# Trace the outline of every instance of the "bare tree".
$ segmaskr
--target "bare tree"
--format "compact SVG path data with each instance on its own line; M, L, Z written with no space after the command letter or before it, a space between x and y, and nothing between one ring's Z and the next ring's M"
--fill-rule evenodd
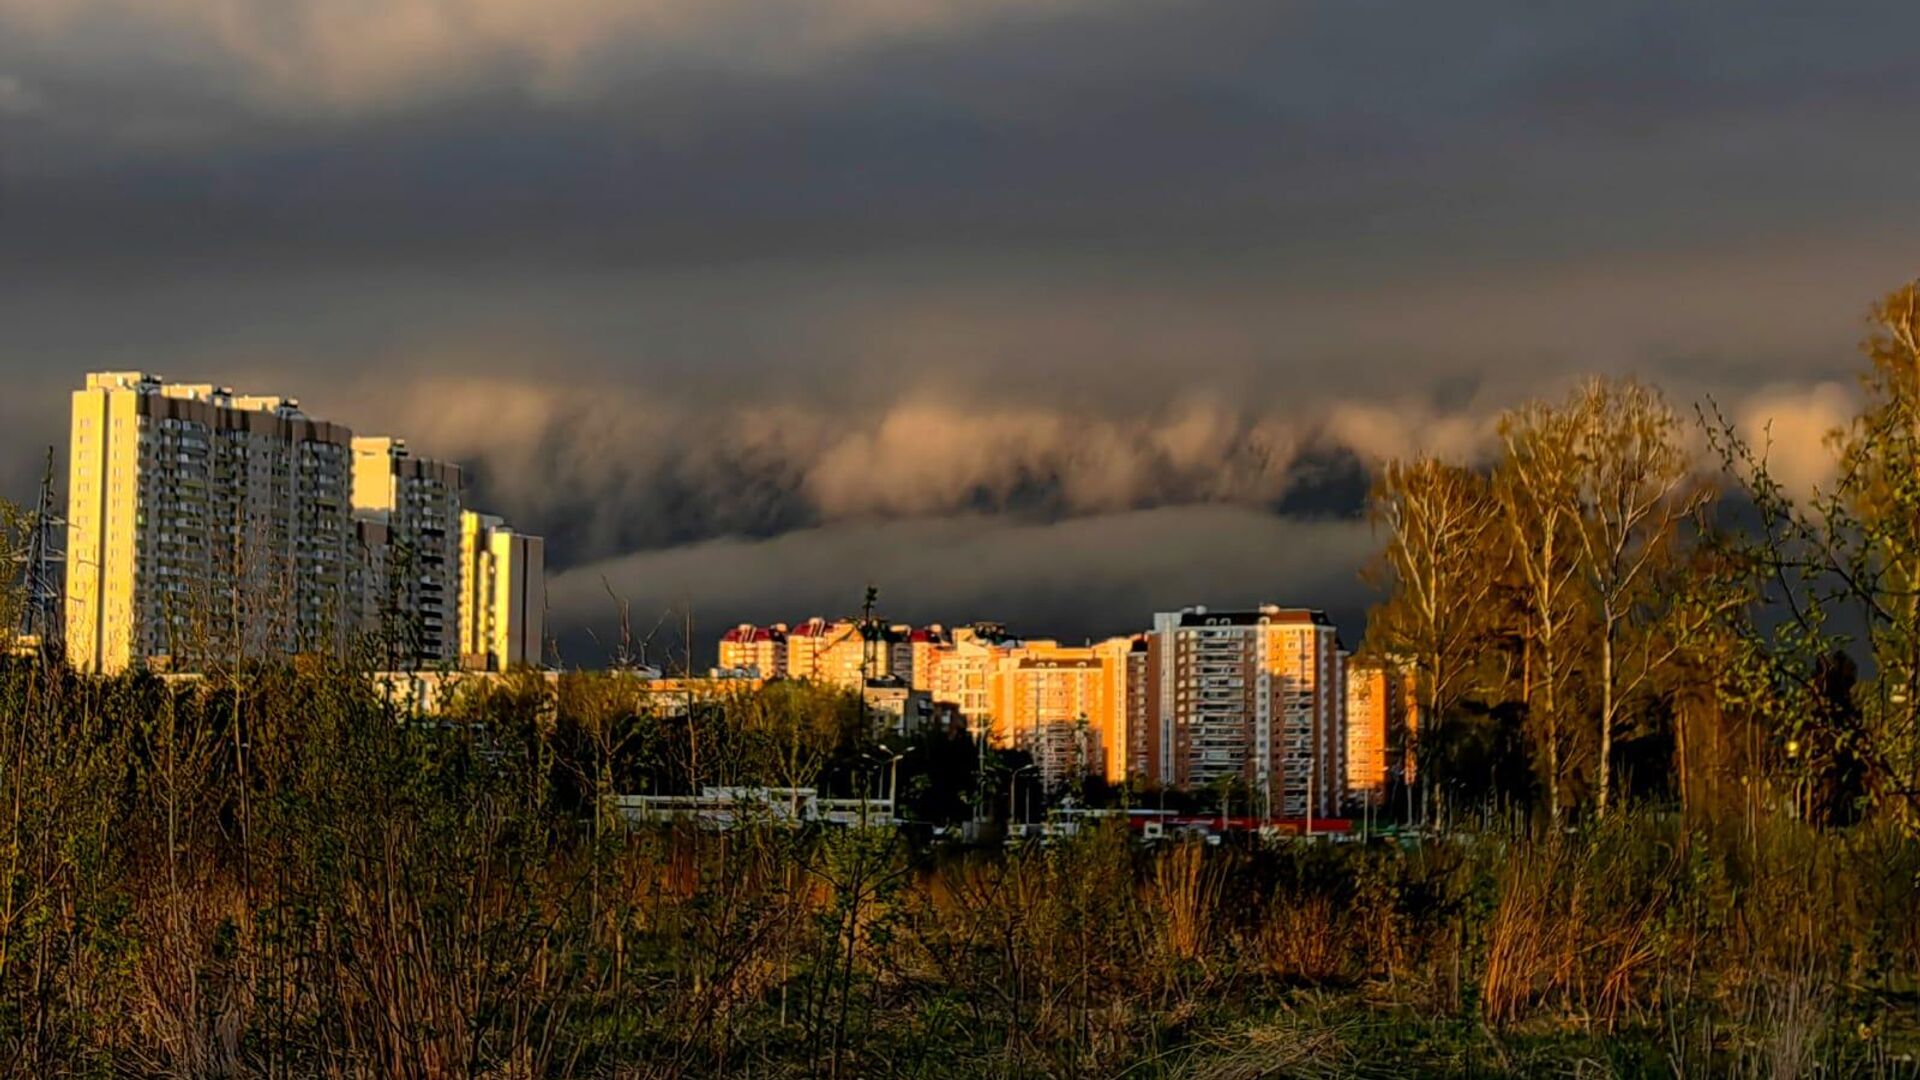
M1641 664L1631 672L1619 661L1631 634L1649 629L1656 620L1643 615L1660 561L1671 554L1682 524L1707 497L1707 487L1691 482L1690 459L1681 442L1681 421L1656 389L1632 380L1592 380L1576 393L1571 406L1576 454L1574 493L1578 509L1579 562L1594 615L1600 650L1599 752L1596 811L1604 817L1609 804L1612 746L1624 702L1655 666L1644 649Z
M1389 462L1378 481L1371 499L1375 522L1390 531L1383 559L1395 587L1388 603L1376 615L1380 652L1410 658L1415 666L1424 723L1437 722L1465 694L1480 647L1485 602L1496 576L1490 564L1499 551L1488 536L1495 522L1486 479L1471 470L1424 456L1409 462Z
M1505 453L1493 476L1492 492L1510 549L1509 562L1519 581L1521 615L1529 654L1522 693L1530 718L1542 725L1550 819L1557 825L1561 816L1562 748L1560 678L1568 658L1562 649L1580 615L1579 502L1576 495L1577 429L1574 411L1533 402L1504 416L1499 429Z

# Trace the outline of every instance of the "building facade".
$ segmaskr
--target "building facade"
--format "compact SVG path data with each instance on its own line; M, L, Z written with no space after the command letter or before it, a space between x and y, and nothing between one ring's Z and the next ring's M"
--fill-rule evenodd
M171 384L143 371L88 374L86 386L72 395L65 628L68 661L81 672L111 675L133 667L188 668L294 651L337 649L349 631L351 433L343 426L306 417L292 399L241 395L209 384Z
M725 670L750 671L765 679L787 677L787 628L784 623L764 627L744 623L725 631L719 643L717 657L718 666Z
M1155 707L1149 756L1155 780L1195 789L1228 779L1243 780L1266 813L1280 817L1331 816L1340 811L1346 784L1345 698L1341 643L1323 612L1266 605L1252 610L1212 611L1199 607L1157 614L1149 646L1148 698Z
M391 637L395 663L405 666L456 665L461 655L462 514L464 510L463 476L458 465L414 456L401 438L376 436L352 438L352 511L355 518L385 526L385 579L372 581L370 591L388 598L377 627Z
M1147 653L1144 634L1109 639L1095 644L1092 649L1102 662L1102 675L1108 708L1102 717L1099 735L1102 754L1100 775L1109 783L1117 785L1143 773L1143 764L1135 755L1147 718L1144 676Z
M911 686L913 652L906 627L891 626L879 621L840 620L832 622L816 617L800 623L787 633L786 665L788 678L814 681L858 692L868 679L896 677Z
M240 394L211 384L177 384L143 372L92 373L72 398L64 628L69 662L84 674L114 674L134 667L185 672L297 652L341 653L373 631L388 640L384 667L451 666L466 651L486 654L495 665L538 661L544 630L544 554L539 538L515 534L496 518L477 518L464 530L460 469L409 455L400 439L356 438L347 427L305 416L292 398Z
M970 727L994 746L1005 747L1011 745L1011 727L997 722L994 677L1004 660L1022 645L997 624L976 624L953 629L948 641L931 661L933 667L927 689L935 701L955 707Z
M1413 779L1412 738L1417 727L1413 665L1379 658L1349 663L1347 679L1348 763L1347 769L1349 797L1357 804L1380 805L1391 783Z
M1052 789L1081 773L1105 776L1106 745L1114 724L1114 712L1123 705L1115 699L1107 659L1091 647L1063 647L1052 641L1034 641L997 658L991 680L994 698L992 715L1011 746L1030 752L1044 787Z
M468 510L461 513L461 592L458 607L462 667L500 672L518 666L538 666L543 656L545 635L544 545L543 538L514 532L501 518Z
M941 625L933 624L919 629L909 628L907 636L911 685L914 689L931 694L937 675L938 666L951 645L951 637Z

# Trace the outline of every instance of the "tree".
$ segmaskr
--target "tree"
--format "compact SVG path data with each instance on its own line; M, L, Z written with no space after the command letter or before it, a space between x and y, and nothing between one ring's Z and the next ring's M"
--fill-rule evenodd
M1492 490L1510 552L1509 563L1519 581L1519 600L1527 651L1522 696L1531 723L1544 727L1545 782L1550 818L1557 825L1561 816L1562 745L1560 684L1567 656L1563 646L1580 614L1580 506L1577 495L1579 415L1572 407L1560 409L1534 402L1505 414L1499 427L1504 455L1494 472Z
M1572 488L1578 512L1579 564L1596 625L1600 657L1596 812L1604 817L1608 809L1613 739L1620 724L1623 703L1657 667L1649 634L1659 623L1660 594L1651 589L1664 561L1673 555L1683 523L1704 503L1709 489L1690 481L1690 459L1682 445L1680 419L1655 389L1633 380L1593 380L1579 390L1570 403L1576 466ZM1621 662L1624 648L1639 643L1642 663L1632 669ZM1669 639L1666 658L1679 643Z
M1744 552L1755 563L1758 588L1787 616L1771 633L1760 656L1775 699L1768 712L1780 740L1799 743L1824 713L1819 703L1830 694L1831 674L1822 659L1847 642L1830 626L1858 626L1872 661L1872 678L1854 692L1863 719L1848 748L1866 770L1871 798L1892 810L1908 831L1920 831L1920 284L1910 283L1881 300L1872 310L1873 331L1862 347L1872 366L1861 382L1866 398L1862 412L1828 437L1837 466L1833 480L1808 492L1789 492L1768 468L1766 443L1757 448L1716 412L1707 428L1725 468L1754 506L1759 525Z
M1410 462L1390 461L1383 471L1370 500L1375 522L1390 531L1382 561L1394 587L1389 601L1375 612L1369 626L1377 627L1374 652L1410 658L1415 665L1422 717L1442 717L1464 695L1479 650L1485 603L1498 568L1488 565L1499 550L1488 537L1494 520L1486 479L1468 469L1425 456Z

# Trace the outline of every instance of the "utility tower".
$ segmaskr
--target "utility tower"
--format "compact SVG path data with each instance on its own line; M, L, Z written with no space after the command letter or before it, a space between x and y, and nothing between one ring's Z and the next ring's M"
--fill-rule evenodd
M19 560L23 563L23 606L17 630L21 635L35 638L45 647L59 644L64 622L62 607L62 569L64 557L59 533L67 523L57 512L53 488L54 448L49 446L36 505L26 524L26 547Z

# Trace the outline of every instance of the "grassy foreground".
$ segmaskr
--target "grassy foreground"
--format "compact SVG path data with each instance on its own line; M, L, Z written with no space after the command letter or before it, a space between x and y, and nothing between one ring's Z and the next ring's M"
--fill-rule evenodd
M1880 826L1821 833L1752 808L1682 816L1643 808L1560 835L1504 828L1403 849L1362 845L1142 849L1117 833L1016 851L917 850L895 835L754 828L727 834L622 828L595 799L612 733L645 742L575 694L550 703L504 700L456 723L401 723L354 677L337 670L273 671L171 691L148 679L88 683L19 663L0 683L0 1069L9 1075L564 1076L764 1076L1911 1075L1917 1049L1920 846ZM737 714L709 716L712 756L754 741Z

